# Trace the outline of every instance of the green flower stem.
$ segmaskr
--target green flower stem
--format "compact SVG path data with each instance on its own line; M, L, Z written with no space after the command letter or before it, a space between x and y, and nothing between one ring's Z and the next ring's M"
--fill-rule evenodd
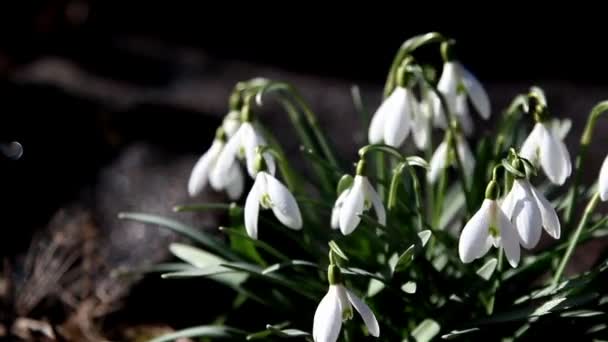
M384 199L386 194L385 193L385 187L383 184L386 178L386 157L382 154L377 154L375 157L375 161L376 175L377 179L382 181L377 182L377 191L380 198Z
M405 41L400 47L391 65L384 88L384 98L388 97L396 86L397 76L396 78L397 71L403 60L414 51L420 47L430 44L444 41L445 37L439 33L435 32L432 32L416 36L415 36Z
M494 309L495 305L496 295L501 283L502 273L504 261L504 252L503 248L499 248L498 251L497 263L496 270L494 276L494 281L492 287L492 295L486 306L487 314L492 316Z
M583 165L587 158L589 146L592 140L595 126L600 115L608 110L608 101L602 101L593 108L589 114L585 129L581 137L578 154L575 163L574 176L574 180L571 186L568 196L569 201L564 214L565 226L570 227L578 195L578 190L583 172Z
M570 238L568 246L566 251L560 262L557 270L554 275L552 282L553 287L557 285L561 279L567 264L574 251L577 244L580 236L583 230L600 200L599 193L596 193L589 201L581 219L576 229Z
M393 171L393 174L389 191L389 196L387 206L389 211L393 211L397 206L397 194L403 172L406 167L412 179L413 189L414 193L415 209L418 221L418 225L419 231L424 230L424 225L422 213L420 194L420 184L416 174L412 166L406 161L405 161L398 164Z

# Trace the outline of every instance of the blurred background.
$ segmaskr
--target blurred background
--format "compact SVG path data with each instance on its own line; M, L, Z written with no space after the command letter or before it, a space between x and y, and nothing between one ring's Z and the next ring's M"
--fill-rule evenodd
M435 30L457 39L459 59L487 85L495 114L517 94L536 84L546 89L552 113L573 118L573 127L567 141L573 155L589 109L608 95L608 71L606 67L605 30L573 24L574 11L566 19L536 15L523 10L510 13L493 8L485 15L464 16L445 8L441 17L431 8L420 9L409 6L389 8L380 3L350 6L349 12L333 12L328 8L303 10L298 3L266 10L255 7L204 9L199 2L172 2L48 0L1 5L0 36L0 144L18 140L25 150L21 159L0 158L0 177L3 201L0 252L3 262L0 285L0 338L91 340L106 338L131 341L137 336L208 322L216 306L227 305L219 295L212 301L195 295L207 282L163 282L154 277L116 276L116 270L143 268L168 259L167 245L176 238L167 232L116 219L119 211L142 211L172 216L203 229L215 230L222 217L208 214L174 214L173 205L196 201L222 200L219 194L207 193L196 199L187 198L186 184L192 165L211 142L216 126L227 111L227 97L235 82L260 76L293 82L311 104L346 161L366 139L350 96L351 85L358 84L370 111L377 107L388 67L400 44L410 36ZM294 158L298 157L290 126L279 111L270 111L267 120ZM599 123L595 149L588 179L594 178L605 154L607 122ZM595 260L594 252L576 256L575 264L583 268ZM154 297L155 306L145 305Z

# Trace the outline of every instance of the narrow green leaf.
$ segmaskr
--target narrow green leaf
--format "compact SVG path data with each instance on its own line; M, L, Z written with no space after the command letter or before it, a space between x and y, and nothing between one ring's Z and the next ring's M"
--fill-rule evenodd
M440 325L435 321L431 319L426 319L420 323L412 332L412 337L418 342L426 342L430 341L439 333L440 329Z
M480 330L479 328L469 328L471 329L455 330L454 330L447 334L441 336L442 339L451 339L460 337L463 335L468 334L474 332L476 332Z
M242 331L232 328L221 326L205 325L207 326L201 326L189 328L172 333L167 334L153 339L148 342L168 342L173 341L184 338L202 337L225 338L236 338L236 336L241 335Z
M602 315L605 315L606 313L602 311L588 310L577 310L573 311L570 311L561 313L560 316L562 317L583 318L594 317Z
M369 283L367 293L367 297L370 298L374 296L380 292L385 288L385 284L379 280L371 278Z
M272 273L278 271L287 267L298 266L305 266L310 267L319 268L319 265L308 261L302 260L290 260L285 262L274 264L266 268L261 271L262 274L267 274Z
M178 243L172 243L169 248L172 254L200 269L198 270L189 270L162 275L165 278L182 278L200 276L210 276L214 279L232 286L238 286L248 279L248 275L220 266L227 261L217 256L196 247Z
M194 204L178 205L172 209L176 212L202 211L217 210L235 210L242 211L242 208L235 203L198 203Z
M414 259L415 245L411 245L407 250L400 255L397 262L395 266L392 270L393 273L404 271L410 264L413 260Z
M341 258L347 261L349 260L345 253L342 251L335 241L331 240L329 243L329 246L332 251Z
M411 166L417 166L425 169L429 169L430 167L427 161L424 159L418 156L410 156L406 158L407 163Z
M185 236L203 245L207 248L229 259L236 260L241 259L235 254L224 244L216 238L208 234L204 233L173 219L151 214L127 212L117 214L120 219L126 219L144 223L155 224L168 229Z
M486 281L490 279L496 268L497 264L497 260L496 258L492 258L486 262L482 267L477 270L476 274Z

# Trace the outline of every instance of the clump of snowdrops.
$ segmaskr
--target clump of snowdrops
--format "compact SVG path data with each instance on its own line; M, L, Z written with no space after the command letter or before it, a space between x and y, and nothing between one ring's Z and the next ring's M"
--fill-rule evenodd
M176 207L176 211L219 210L227 212L225 225L216 233L187 226L174 220L143 213L122 213L120 217L159 225L187 236L193 244L171 244L171 252L184 263L162 264L156 268L166 279L204 277L233 289L233 306L201 308L217 312L217 320L156 339L164 342L185 336L224 338L235 340L278 340L286 338L320 342L373 340L393 341L462 338L515 338L561 328L590 338L606 333L607 290L605 285L607 264L604 254L591 270L566 277L564 271L577 245L608 233L608 220L597 211L601 201L608 199L608 161L596 172L598 181L588 188L580 179L589 159L605 157L588 155L595 124L608 105L605 101L592 108L574 160L564 142L571 121L555 118L542 90L536 86L515 97L508 109L493 112L485 88L455 55L455 42L435 32L410 38L400 47L388 72L383 101L369 117L357 90L352 93L355 107L368 124L368 144L358 149L358 161L344 160L333 150L330 136L319 127L317 116L292 84L260 78L237 83L229 100L229 111L206 152L194 166L187 188L193 197L208 187L225 192L232 202L186 204ZM301 146L301 155L288 157L265 123L264 102L274 98L282 106ZM418 59L419 51L440 56L443 63L433 65ZM494 129L486 135L475 130L476 115ZM292 165L293 158L302 158L308 167L303 170ZM214 293L199 293L212 299Z

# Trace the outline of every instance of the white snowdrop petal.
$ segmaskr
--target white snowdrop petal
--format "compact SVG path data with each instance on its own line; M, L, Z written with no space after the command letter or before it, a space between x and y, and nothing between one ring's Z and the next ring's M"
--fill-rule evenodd
M457 94L455 100L454 114L459 121L462 129L462 130L466 136L471 136L474 130L473 126L473 122L468 108L467 99L465 94Z
M364 188L366 196L371 202L377 217L378 221L381 225L386 225L386 212L382 200L367 178L368 177L361 177L364 184Z
M332 209L331 220L331 228L333 229L337 229L339 228L339 224L340 210L342 206L344 201L348 194L350 190L351 189L346 189L339 195Z
M346 294L348 299L352 305L362 318L370 334L375 337L379 337L380 331L379 325L377 320L374 314L368 305L367 305L356 296L350 290L346 289Z
M299 207L294 197L288 189L284 185L271 175L265 173L267 185L266 190L270 198L272 205L272 210L278 220L286 226L293 229L298 230L302 228L302 219Z
M394 106L393 104L394 100L392 96L394 92L384 100L376 111L371 120L368 132L368 139L371 144L382 143L384 138L384 130L386 123L387 118L387 114L392 110Z
M598 185L598 189L601 200L604 201L608 200L608 156L607 156L604 161L601 167L599 175Z
M316 309L313 321L313 337L315 342L336 342L339 336L342 323L342 314L340 305L337 296L335 286L330 286L330 287L327 293L323 298Z
M520 258L521 251L520 248L518 235L515 229L509 220L503 212L498 207L497 212L497 221L499 222L500 236L500 243L503 248L505 252L505 255L510 265L514 268L518 265Z
M453 62L445 62L443 68L442 73L438 82L437 87L438 91L442 93L447 103L448 109L454 114L455 108L455 103L458 90L459 78L457 65ZM437 104L435 109L442 110L439 99L437 99Z
M462 81L465 88L472 103L477 111L483 119L489 119L491 112L490 102L489 97L485 89L482 85L472 73L462 66L460 66L462 77Z
M356 176L350 192L346 197L340 211L339 225L341 232L345 235L352 233L359 224L361 219L359 215L363 212L364 204L364 190L361 176Z
M226 185L226 189L228 196L231 200L236 200L241 197L244 189L244 176L240 167L237 163L234 163L226 176L228 179L228 184Z
M191 196L195 196L201 192L205 187L210 177L210 174L214 164L224 145L224 143L219 140L214 140L210 148L202 155L193 168L188 183L188 191Z
M396 87L391 96L391 107L386 109L387 110L384 128L384 142L388 145L398 148L409 134L411 123L411 110L409 97L413 96L408 90L402 87Z
M489 228L491 224L491 209L494 201L486 199L482 204L481 208L477 211L464 227L459 238L459 255L461 260L465 263L469 263L485 254L489 248L487 243L489 234Z
M414 142L416 146L419 150L425 150L428 146L430 131L429 121L432 115L430 105L424 101L418 103L416 99L412 97L411 105L412 111L412 133Z
M470 179L472 178L475 167L475 159L473 154L470 149L468 144L465 139L458 135L456 141L458 153L463 167L465 175Z
M566 149L561 146L562 145L561 141L557 140L549 130L543 125L542 128L542 138L540 148L540 159L541 165L545 173L551 182L557 185L562 185L569 175L570 167L570 159Z
M524 142L520 150L519 154L524 158L528 159L532 164L537 164L538 158L538 154L541 140L542 136L542 128L541 124L537 123Z
M229 170L236 161L236 158L240 148L241 148L243 135L245 135L247 130L244 123L237 131L228 141L222 150L217 159L213 172L215 173L214 177L216 178L218 187L222 188L226 185L227 181L226 177L223 177L223 175L227 174Z
M516 188L520 186L515 182L514 181L513 186L509 192L504 198L500 204L501 209L505 214L509 218L513 217L513 213L515 201L515 197L514 195Z
M256 179L246 199L244 211L244 222L246 230L249 236L253 239L257 239L258 235L258 218L259 214L260 198L261 194L265 191L265 180L263 174L259 174Z
M540 211L536 200L532 192L531 187L527 180L515 180L517 187L514 186L515 191L514 196L515 200L512 215L510 217L519 235L521 245L527 249L532 249L537 245L540 239L542 231L542 220Z
M241 125L240 116L240 112L235 110L232 110L225 116L222 122L222 127L224 131L228 137L232 137L236 132L240 126Z
M559 239L561 234L561 225L559 219L555 210L551 204L546 198L543 194L533 187L531 189L539 207L542 219L542 225L548 234L555 239Z
M429 164L429 170L427 176L429 181L434 184L437 180L439 176L443 169L447 167L448 154L447 153L447 144L444 140L436 149L433 155Z

